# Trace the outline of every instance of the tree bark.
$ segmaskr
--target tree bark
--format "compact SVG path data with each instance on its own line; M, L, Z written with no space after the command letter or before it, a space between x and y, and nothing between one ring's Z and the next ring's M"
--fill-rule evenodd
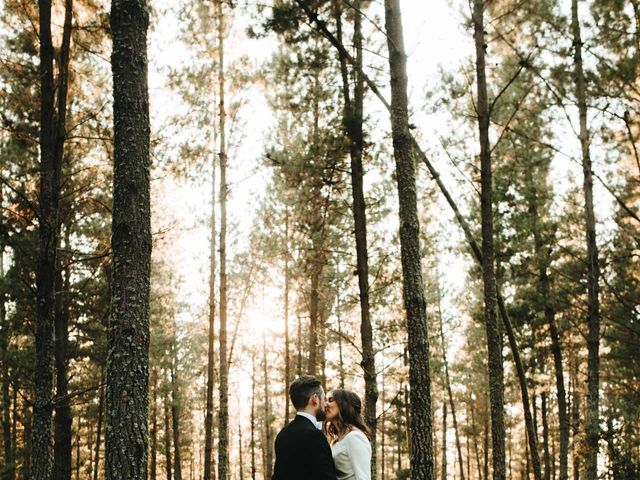
M291 372L289 319L289 297L290 283L289 260L289 215L288 204L285 207L285 241L284 258L285 262L284 309L285 337L285 387L284 391L285 415L285 425L289 423L290 413L289 388L291 380Z
M150 226L149 137L150 133L146 50L149 13L146 0L113 0L111 10L111 27L113 39L112 63L114 108L114 177L112 239L112 277L111 312L108 336L106 407L106 437L105 450L106 480L147 480L148 466L148 380L150 258L152 245Z
M158 427L158 410L157 406L158 388L158 376L157 369L152 369L152 392L151 415L151 434L150 451L151 455L150 468L150 480L157 480L157 461Z
M391 121L399 204L401 254L403 278L403 297L407 320L408 346L410 359L409 378L411 389L411 413L410 417L411 443L410 459L411 479L416 480L430 480L434 478L433 461L433 438L431 413L431 394L429 364L429 347L427 330L426 307L421 267L421 255L419 237L420 228L417 212L417 201L412 139L409 131L406 61L399 0L385 0L385 21L391 79Z
M368 251L366 205L363 184L363 153L364 149L363 122L364 81L360 72L362 68L362 17L360 0L355 0L353 5L354 23L354 46L356 53L353 73L355 83L352 102L349 84L349 75L346 58L339 51L344 106L343 113L343 125L348 138L351 163L352 209L354 224L360 307L361 313L360 332L362 348L362 363L365 385L364 418L371 432L372 451L376 451L376 436L377 424L376 407L378 394L373 345L373 335L370 314L368 266ZM343 44L340 2L333 0L336 19L338 41ZM372 454L371 471L372 478L376 478L376 456Z
M588 298L588 308L587 321L588 325L587 342L588 359L587 372L587 406L585 418L585 480L596 480L598 476L599 430L599 380L600 360L599 355L600 329L599 277L600 273L596 235L596 228L593 201L593 184L592 163L590 155L590 136L587 123L587 101L586 82L583 67L581 30L578 9L578 0L572 0L572 16L571 20L574 48L574 60L576 91L576 98L579 115L579 136L581 147L583 174L583 189L585 200L585 222L588 276L587 282Z
M442 453L441 476L441 480L447 480L447 403L446 399L443 403L442 414L443 418L442 425Z
M177 355L175 349L175 336L171 347L170 370L171 392L171 407L172 427L174 451L173 471L174 475L174 480L182 480L181 459L180 423L180 397L176 370L177 368Z
M220 225L219 256L220 282L219 291L220 313L219 348L219 415L218 432L219 436L218 447L218 480L227 480L228 476L229 451L228 406L228 374L227 351L227 300L226 247L227 225L227 197L228 191L226 175L227 165L225 111L224 31L225 25L223 7L224 0L216 0L216 6L218 29L218 54L219 112L219 151L220 173L220 212L221 216Z
M546 392L541 392L541 412L543 428L543 441L544 463L544 480L550 480L551 476L550 464L549 441L549 429L547 413L547 396Z
M216 265L216 215L215 211L216 199L216 162L214 153L212 161L211 211L210 228L210 250L209 293L209 321L208 344L207 380L206 393L205 434L204 459L204 480L210 480L214 477L213 454L213 394L215 378L215 291Z
M252 387L251 404L250 427L250 442L251 464L251 479L256 480L256 475L257 471L256 464L256 454L255 449L256 445L255 438L255 409L256 387L256 376L255 355L252 355Z
M98 476L100 460L100 455L102 428L104 413L105 389L103 385L99 390L99 397L98 412L97 427L95 447L95 455L93 475L93 480L98 480ZM104 372L101 376L101 383L104 379Z
M165 464L166 476L167 480L173 480L172 469L171 440L170 413L170 409L169 404L168 393L166 393L163 399L164 415L164 425L165 455Z
M271 473L273 470L273 459L272 440L273 434L271 426L271 416L270 395L268 371L266 339L263 338L263 371L264 383L263 387L264 413L264 436L265 440L264 444L265 454L264 476L266 480L271 479Z
M39 0L40 76L40 173L39 200L39 249L36 276L35 367L34 374L33 437L31 443L31 477L35 480L49 480L53 470L52 445L52 417L54 332L55 318L55 293L58 235L58 210L60 197L61 169L65 136L66 107L68 83L68 64L69 60L72 0L65 0L65 17L57 82L54 81L54 49L51 30L51 0ZM58 94L56 109L56 90Z
M437 303L439 323L439 328L442 350L443 361L445 376L445 382L449 403L451 410L452 422L453 422L460 474L460 480L465 480L463 459L462 454L462 449L459 434L454 400L451 386L447 354L447 349L444 334L442 313L441 304L441 293L438 272L437 277L438 277L436 286L437 296Z

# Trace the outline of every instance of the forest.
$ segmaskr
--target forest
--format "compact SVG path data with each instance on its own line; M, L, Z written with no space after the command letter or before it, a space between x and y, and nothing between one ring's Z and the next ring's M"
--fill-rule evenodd
M271 480L275 461L274 438L296 413L288 399L289 384L299 375L316 375L327 393L343 387L360 395L372 449L371 478L378 480L640 480L640 1L625 0L0 0L0 480Z

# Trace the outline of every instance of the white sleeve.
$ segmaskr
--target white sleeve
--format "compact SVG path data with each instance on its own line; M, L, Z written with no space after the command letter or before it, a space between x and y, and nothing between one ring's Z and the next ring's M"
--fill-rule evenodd
M366 436L362 432L358 432L346 436L344 439L347 445L348 454L354 471L356 480L371 480L371 446Z

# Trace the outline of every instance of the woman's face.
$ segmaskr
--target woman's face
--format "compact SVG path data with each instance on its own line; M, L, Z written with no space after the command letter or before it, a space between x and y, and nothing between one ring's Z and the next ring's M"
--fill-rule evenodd
M326 401L325 408L326 420L330 422L337 418L340 412L338 404L335 400L333 394L328 397Z

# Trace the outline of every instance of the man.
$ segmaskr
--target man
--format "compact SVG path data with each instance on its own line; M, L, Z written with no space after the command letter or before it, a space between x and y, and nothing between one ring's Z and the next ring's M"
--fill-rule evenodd
M325 394L319 380L312 376L301 376L292 383L289 390L290 399L297 413L294 419L280 431L275 440L275 449L276 459L272 480L336 480L336 473L330 447L324 435L318 427L318 421L324 420Z

